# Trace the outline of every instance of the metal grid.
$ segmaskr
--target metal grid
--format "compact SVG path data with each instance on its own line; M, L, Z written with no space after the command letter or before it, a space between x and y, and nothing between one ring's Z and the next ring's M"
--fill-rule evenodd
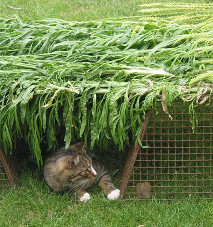
M0 150L0 189L3 188L12 186L13 188L16 184L14 178L7 162L1 149Z
M138 144L133 150L129 152L125 165L120 187L121 191L121 197L128 199L136 197L143 199L146 197L167 200L191 198L198 198L212 199L213 185L213 105L203 106L196 109L198 123L193 133L189 112L189 106L177 100L173 106L174 108L170 111L173 118L172 121L159 107L157 116L155 111L148 112L142 129L141 136L142 144L146 147L141 149ZM144 182L152 188L149 194L144 196L137 190ZM141 187L141 190L146 190L146 188Z

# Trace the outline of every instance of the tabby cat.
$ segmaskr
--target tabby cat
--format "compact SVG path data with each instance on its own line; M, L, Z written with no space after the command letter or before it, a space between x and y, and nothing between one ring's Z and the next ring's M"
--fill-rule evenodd
M86 201L90 199L90 195L85 190L94 184L94 183L98 183L100 187L102 187L104 193L109 200L115 200L119 198L120 194L120 190L116 188L112 182L110 177L104 166L94 159L93 159L87 154L87 150L83 142L79 142L70 146L68 150L65 151L65 147L60 149L51 157L47 159L44 165L44 177L46 182L51 189L56 192L64 192L62 191L72 192L75 190L80 201Z

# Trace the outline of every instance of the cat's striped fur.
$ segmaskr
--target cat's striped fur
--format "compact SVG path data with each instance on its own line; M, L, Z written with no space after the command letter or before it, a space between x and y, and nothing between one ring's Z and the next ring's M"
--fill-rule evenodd
M44 165L44 177L46 182L53 191L60 192L66 191L71 192L76 191L80 201L85 201L90 199L90 195L85 190L94 184L94 183L98 183L102 188L105 194L108 199L113 200L118 199L120 195L120 191L116 188L112 182L111 178L106 170L102 164L94 159L93 159L87 154L86 149L82 141L81 142L71 145L69 149L66 152L64 148L59 149L53 156L47 159Z

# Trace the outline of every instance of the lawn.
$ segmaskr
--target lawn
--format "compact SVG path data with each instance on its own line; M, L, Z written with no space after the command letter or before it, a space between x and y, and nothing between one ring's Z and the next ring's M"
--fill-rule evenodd
M21 227L31 226L52 227L63 227L67 226L78 227L82 226L87 227L91 226L110 227L130 226L133 227L141 226L148 227L192 227L196 226L209 227L213 226L213 201L198 200L194 201L192 200L171 202L149 201L133 201L129 202L123 201L108 201L104 196L100 188L95 187L90 190L92 198L88 203L78 203L75 199L74 195L70 198L67 194L61 195L50 193L48 188L42 181L40 175L37 171L27 171L22 175L21 184L18 188L0 192L1 201L0 202L0 226L4 227L8 226Z
M22 169L22 173L20 181L20 186L14 189L0 191L0 226L12 226L16 227L35 226L61 226L59 227L68 226L104 226L124 226L165 227L170 226L185 227L192 226L209 227L213 226L213 201L197 200L175 201L171 203L153 200L151 201L112 201L108 201L104 196L100 188L95 187L90 190L92 198L88 203L81 203L77 202L74 194L71 198L66 194L63 195L59 194L51 193L43 181L42 174L36 168L32 168L28 163ZM154 1L126 0L75 0L71 1L59 0L1 0L0 5L0 17L12 18L15 14L24 19L61 18L59 19L80 21L95 20L105 18L138 16L138 4ZM111 173L117 173L113 176L117 186L118 184L118 176L117 169L120 163L113 165L110 162L110 169ZM177 2L213 2L211 1L188 1L174 1ZM171 2L164 0L163 2Z
M104 18L138 16L139 4L144 3L155 2L152 0L89 0L51 0L30 0L32 1L24 0L0 0L0 16L5 17L11 17L15 14L22 18L26 19L30 18L35 19L54 18L58 18L66 20L74 20L81 21L94 20ZM191 3L200 2L198 3L207 2L213 2L210 0L180 0L176 1L162 0L158 1L159 2L193 2Z

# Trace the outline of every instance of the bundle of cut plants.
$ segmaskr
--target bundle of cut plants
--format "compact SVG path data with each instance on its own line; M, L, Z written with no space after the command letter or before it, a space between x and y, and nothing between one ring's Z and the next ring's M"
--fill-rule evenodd
M50 150L57 148L58 137L62 135L67 148L73 141L82 140L91 148L95 145L106 147L112 142L122 150L127 146L138 141L142 124L147 110L155 107L157 103L161 103L165 112L169 114L169 108L175 99L180 98L185 101L189 102L191 113L194 107L200 103L205 104L209 102L212 90L213 74L213 65L212 24L209 20L193 25L185 25L163 20L153 21L112 20L84 22L67 22L55 19L38 21L23 21L19 19L0 19L0 51L1 55L0 70L0 85L1 89L0 98L0 146L7 152L11 152L20 139L24 139L29 145L31 152L35 157L39 166L42 165L41 146L44 142Z

